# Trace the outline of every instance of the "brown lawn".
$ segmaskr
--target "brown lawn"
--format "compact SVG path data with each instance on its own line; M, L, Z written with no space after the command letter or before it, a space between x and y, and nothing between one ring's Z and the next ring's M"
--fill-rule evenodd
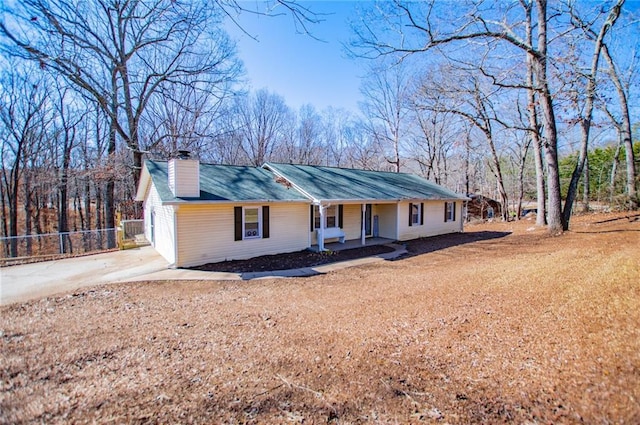
M252 423L533 423L640 424L640 214L575 216L571 232L552 239L530 221L469 226L465 235L409 243L410 257L308 278L235 282L152 282L103 286L76 293L2 308L0 339L0 423Z

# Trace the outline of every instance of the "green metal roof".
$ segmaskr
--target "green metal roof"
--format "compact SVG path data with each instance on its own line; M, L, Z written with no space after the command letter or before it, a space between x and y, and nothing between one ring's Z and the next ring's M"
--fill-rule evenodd
M178 198L174 196L168 184L168 162L162 161L146 160L145 165L162 201L167 202L202 201L236 202L265 201L309 201L306 197L293 188L289 188L275 181L275 176L264 168L245 166L216 165L200 163L200 198Z
M413 174L361 170L329 167L271 163L266 163L264 167L285 178L316 200L336 200L349 201L368 200L372 201L389 200L416 200L423 199L444 200L467 199L466 197Z

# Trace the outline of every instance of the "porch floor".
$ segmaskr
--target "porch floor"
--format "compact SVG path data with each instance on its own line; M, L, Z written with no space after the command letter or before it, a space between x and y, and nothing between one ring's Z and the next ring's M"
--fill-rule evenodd
M325 249L333 251L339 251L353 249L362 247L361 243L361 239L353 239L351 240L345 240L345 243L334 242L330 243L325 243ZM369 246L384 245L395 242L393 239L390 239L378 237L373 237L365 239L365 246ZM319 251L319 247L316 243L316 245L312 245L309 249L312 251L317 252Z

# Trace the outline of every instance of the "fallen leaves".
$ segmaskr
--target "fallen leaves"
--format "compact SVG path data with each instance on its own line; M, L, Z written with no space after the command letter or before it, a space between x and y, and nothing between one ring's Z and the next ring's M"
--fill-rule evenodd
M497 423L640 423L640 246L640 222L587 217L571 220L576 231L551 239L544 230L529 230L531 223L493 223L470 227L465 234L409 242L410 256L396 261L378 263L310 278L240 282L150 282L104 286L72 294L2 308L0 331L0 423L127 423Z

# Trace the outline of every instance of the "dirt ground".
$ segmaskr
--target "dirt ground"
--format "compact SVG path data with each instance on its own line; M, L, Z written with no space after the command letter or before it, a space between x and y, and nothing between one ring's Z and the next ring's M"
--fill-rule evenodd
M571 232L551 238L531 221L469 225L465 234L409 242L410 255L395 261L388 261L308 278L230 282L150 282L101 286L80 292L2 308L0 331L0 423L395 423L640 424L640 215L611 214L573 217Z
M334 262L338 262L372 256L384 253L392 252L394 249L390 247L381 245L338 251L332 251L320 253L307 250L297 252L263 256L258 257L246 260L234 260L215 263L211 263L199 266L193 267L194 270L239 273L244 273L285 270L317 266Z

